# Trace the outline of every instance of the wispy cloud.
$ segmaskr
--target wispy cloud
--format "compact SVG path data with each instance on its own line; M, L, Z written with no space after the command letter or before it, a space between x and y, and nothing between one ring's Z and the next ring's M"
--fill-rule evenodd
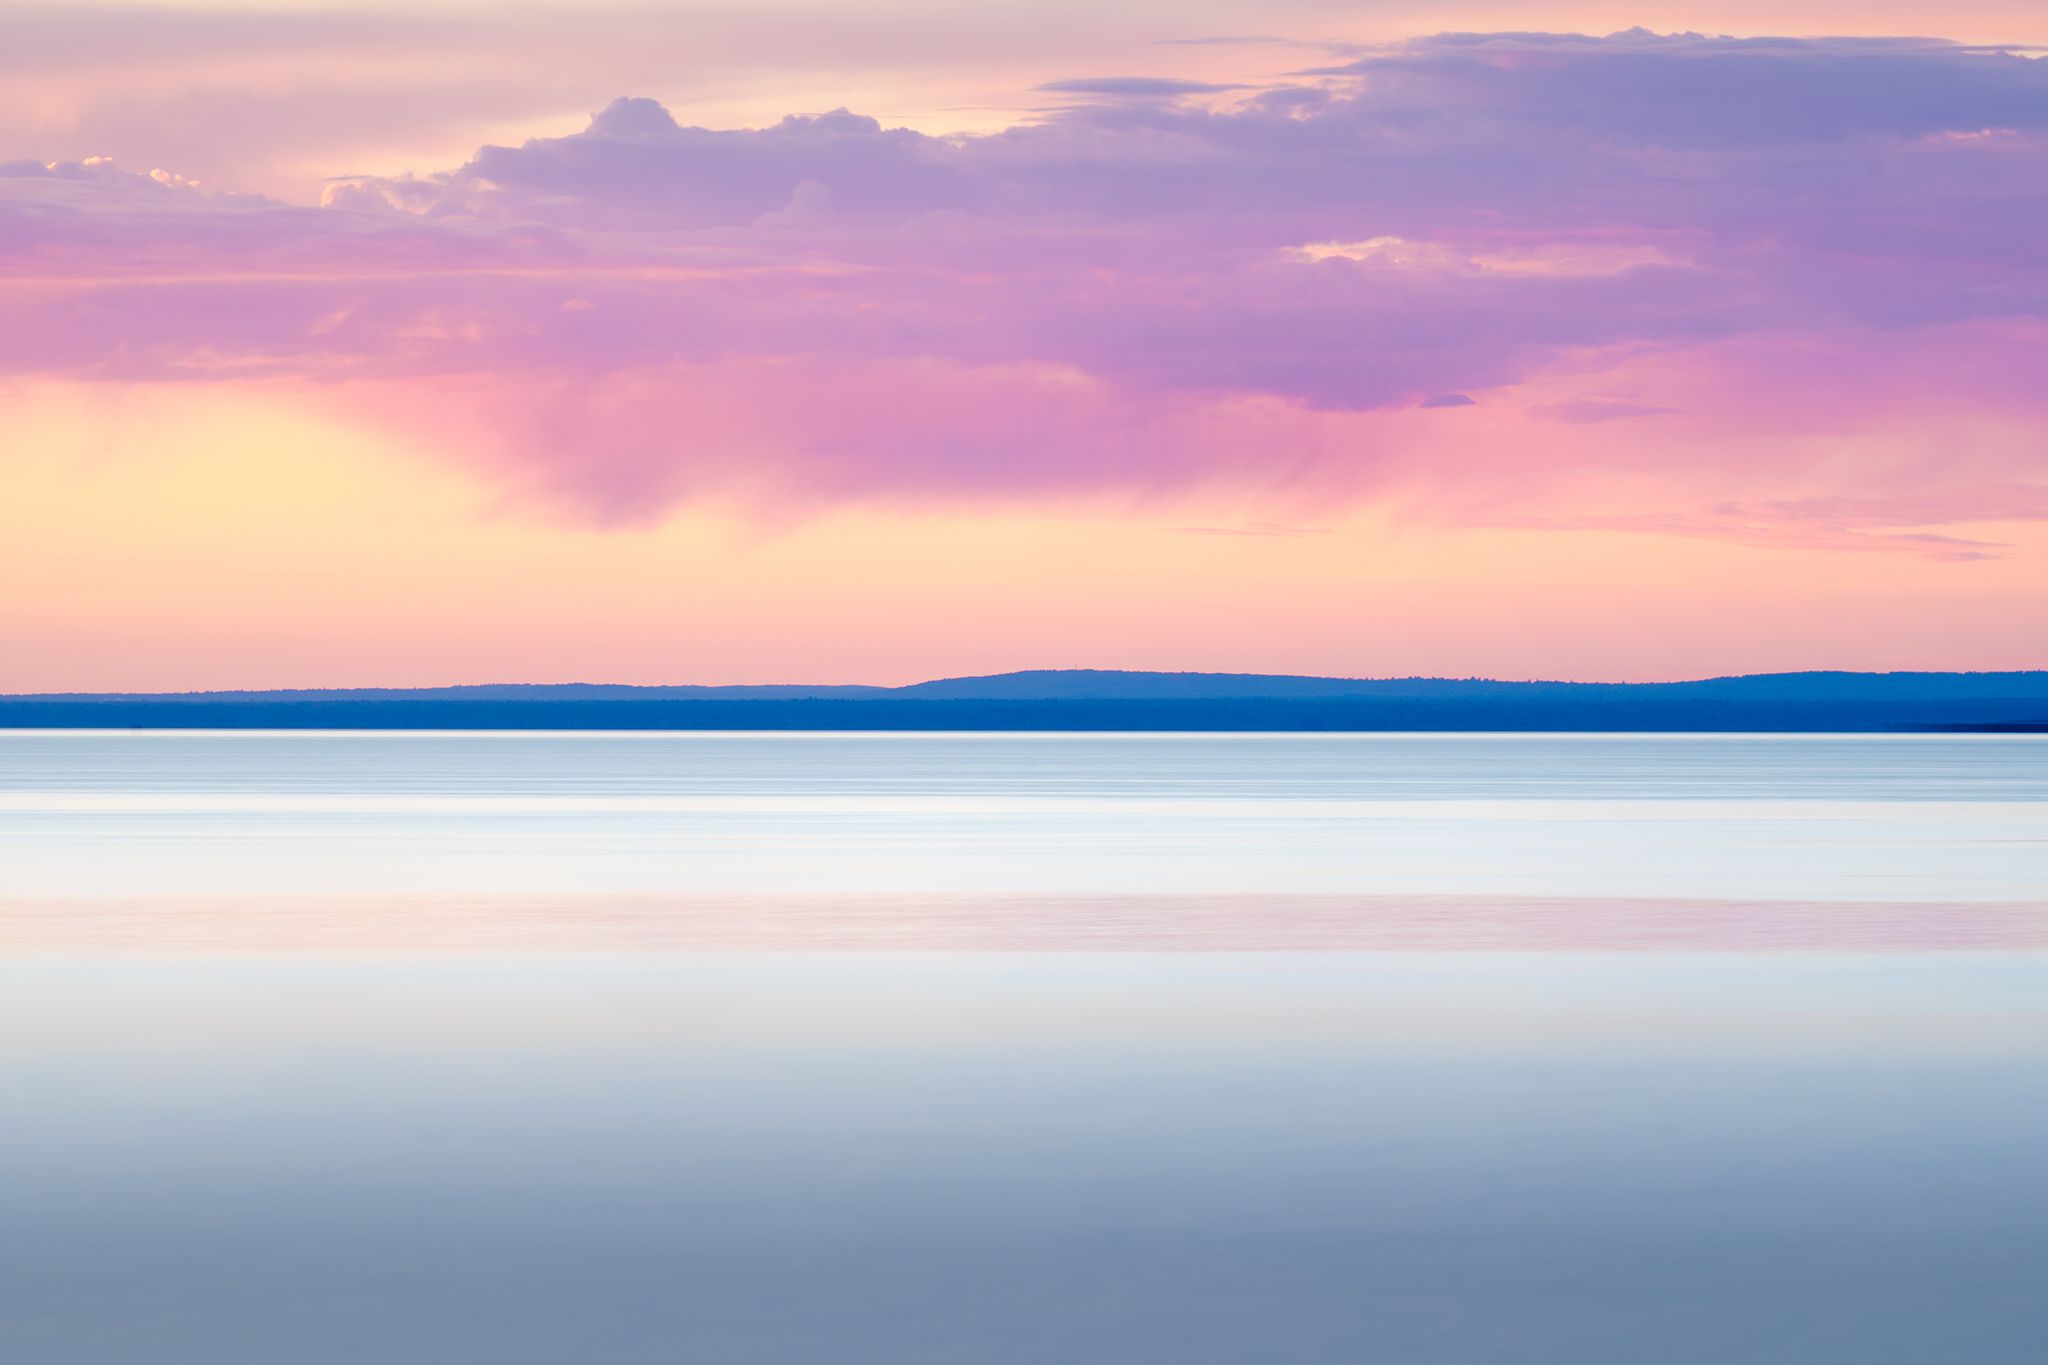
M1316 525L1301 525L1264 521L1257 521L1239 525L1185 526L1171 528L1175 534L1192 535L1264 538L1288 538L1334 534L1334 527Z
M1252 88L1242 83L1215 83L1165 77L1137 76L1117 76L1063 79L1039 84L1034 88L1042 92L1113 98L1170 99L1199 94L1213 94Z
M1632 532L1711 539L1760 548L1892 553L1948 562L1968 562L1997 558L2007 543L1926 530L1930 527L2048 520L2048 486L2003 486L1891 497L1822 497L1721 504L1702 512L1601 515L1542 515L1498 517L1489 524L1522 529Z

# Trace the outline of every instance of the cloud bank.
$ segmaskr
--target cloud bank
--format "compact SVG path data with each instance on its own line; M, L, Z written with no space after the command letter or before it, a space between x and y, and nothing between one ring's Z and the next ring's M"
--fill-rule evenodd
M1742 517L1645 518L1608 509L1552 523L1712 529L1816 522L1814 496L1858 498L1856 516L1818 518L1854 541L1959 560L1990 552L1923 529L2000 511L2038 516L2048 455L2024 436L1956 451L1936 419L1965 405L2037 436L2048 429L2037 373L2048 308L2048 63L2030 53L1915 39L1728 39L1633 32L1612 35L1450 34L1387 47L1251 90L1164 78L1077 76L1041 85L1070 101L1041 120L989 135L934 137L841 109L743 130L685 127L656 101L621 97L576 134L488 148L441 175L336 180L320 209L216 192L166 171L26 160L0 165L0 269L13 325L0 336L0 374L120 382L292 384L401 429L548 504L602 524L652 520L695 496L740 496L768 503L1172 494L1192 488L1295 489L1333 497L1430 486L1454 501L1602 467L1651 468L1743 503ZM1927 445L1856 454L1872 413L1924 429ZM1748 448L1768 439L1793 462L1762 483Z

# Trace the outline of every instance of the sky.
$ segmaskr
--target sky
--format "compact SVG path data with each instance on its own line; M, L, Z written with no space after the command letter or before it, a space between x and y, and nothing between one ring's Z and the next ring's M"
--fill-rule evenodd
M885 682L1043 666L1645 680L1799 668L2030 668L2048 657L2048 7L2006 0L1611 4L840 0L711 3L0 4L0 692L533 682Z

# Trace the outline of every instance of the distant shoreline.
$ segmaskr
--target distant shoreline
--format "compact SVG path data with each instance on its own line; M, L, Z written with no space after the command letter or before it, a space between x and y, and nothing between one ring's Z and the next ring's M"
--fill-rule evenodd
M2048 733L2048 672L1962 673L1814 672L1737 676L1668 683L1596 683L1427 678L1352 679L1275 675L1046 670L924 682L903 687L827 686L648 687L580 684L151 694L53 694L0 696L0 729L54 728L183 729L728 730L1191 732Z
M1382 703L1008 702L561 702L522 704L459 702L143 703L0 703L0 730L54 729L835 731L1340 733L1345 732L1857 733L2048 734L2048 721L1954 714L1953 708L1870 705L1614 706L1403 705Z

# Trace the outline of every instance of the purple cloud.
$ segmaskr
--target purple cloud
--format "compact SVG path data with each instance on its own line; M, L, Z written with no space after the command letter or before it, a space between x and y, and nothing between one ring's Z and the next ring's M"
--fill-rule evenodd
M529 483L611 519L653 514L696 491L766 480L823 498L1174 487L1200 480L1369 482L1377 462L1330 429L1324 416L1454 406L1599 357L1820 334L1853 357L1859 340L2048 324L2048 63L2012 52L1922 40L1738 40L1631 33L1612 36L1448 35L1384 49L1213 108L1180 101L1200 83L1104 79L1043 87L1094 100L992 136L938 138L839 109L739 131L684 127L654 100L618 99L575 135L491 147L443 175L339 181L324 211L211 194L169 178L31 161L0 169L0 261L20 325L0 340L0 371L115 379L279 378L406 387L479 425ZM1544 407L1574 425L1662 409L1584 397Z

